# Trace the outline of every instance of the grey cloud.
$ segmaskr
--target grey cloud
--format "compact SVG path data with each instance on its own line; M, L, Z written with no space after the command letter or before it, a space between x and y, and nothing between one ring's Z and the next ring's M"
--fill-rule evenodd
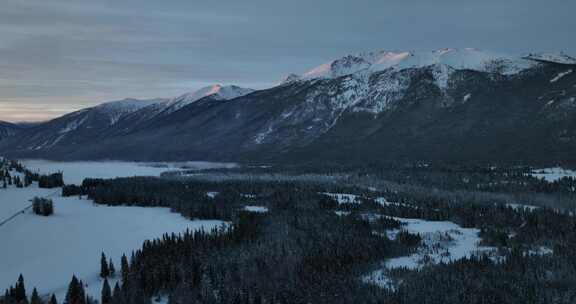
M402 50L473 47L515 53L537 50L551 51L560 50L576 55L576 42L571 37L576 26L576 2L559 0L540 1L524 0L499 1L495 0L473 1L439 0L375 1L266 1L262 0L242 1L228 0L224 1L86 0L3 0L0 17L0 119L33 119L53 117L67 111L107 100L128 97L170 97L210 83L230 83L259 88L270 86L288 73L304 71L308 68L345 54L378 49Z

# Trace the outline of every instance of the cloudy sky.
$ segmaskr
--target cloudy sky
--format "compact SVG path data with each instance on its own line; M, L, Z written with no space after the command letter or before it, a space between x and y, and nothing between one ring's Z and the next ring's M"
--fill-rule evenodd
M373 50L429 50L448 47L458 48L471 47L503 52L520 53L531 51L563 51L576 56L576 41L573 37L576 26L576 1L572 0L385 0L327 1L294 0L288 1L258 0L241 1L235 0L205 1L181 0L160 1L154 0L2 0L0 4L0 120L17 121L43 120L101 102L129 97L143 98L170 97L214 83L233 84L255 88L269 87L289 73L300 73L309 68L345 54Z

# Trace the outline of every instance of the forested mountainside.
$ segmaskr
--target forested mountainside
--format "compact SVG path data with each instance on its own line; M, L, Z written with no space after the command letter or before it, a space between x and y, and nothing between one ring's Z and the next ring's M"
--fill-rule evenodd
M19 126L14 124L2 121L0 121L0 141L6 138L15 134L20 128Z

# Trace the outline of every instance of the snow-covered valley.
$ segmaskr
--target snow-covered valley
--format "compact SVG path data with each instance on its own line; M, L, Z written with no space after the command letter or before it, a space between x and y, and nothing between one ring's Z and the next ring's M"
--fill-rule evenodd
M73 274L85 283L86 292L98 300L103 283L98 274L100 270L99 259L102 252L112 259L115 265L120 265L120 257L124 254L129 256L131 252L141 247L144 241L161 237L164 233L178 233L188 230L192 231L201 229L208 231L227 224L218 220L189 220L166 208L130 207L97 205L82 197L61 197L61 189L42 189L35 183L25 189L12 186L0 190L0 222L16 214L14 218L0 226L0 239L4 245L0 251L0 288L4 289L14 284L19 275L23 275L30 292L36 286L41 295L55 294L61 302L64 298L68 285ZM168 168L164 167L141 166L137 164L113 162L103 163L58 163L42 161L26 161L30 169L47 173L63 171L67 183L80 183L84 177L97 177L104 178L122 176L151 175L155 177ZM29 210L17 213L30 205L30 200L35 197L48 197L54 202L55 213L50 217L37 216Z
M234 168L238 164L230 163L220 163L196 161L182 162L136 162L114 161L89 161L67 162L61 162L45 160L23 160L22 164L33 172L44 174L48 174L60 172L64 172L64 180L66 184L81 184L85 178L111 178L141 176L159 176L164 172L171 171L192 170L199 170L217 168Z

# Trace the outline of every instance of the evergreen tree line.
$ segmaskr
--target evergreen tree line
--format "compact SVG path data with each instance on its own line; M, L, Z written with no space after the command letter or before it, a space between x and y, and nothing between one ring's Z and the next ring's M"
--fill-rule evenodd
M0 159L0 185L3 189L10 185L14 185L19 188L29 187L34 182L38 182L38 186L41 188L55 188L64 186L63 176L62 172L47 175L36 173L34 173L26 168L20 163L16 161L5 159ZM11 174L11 172L16 172L21 174Z

